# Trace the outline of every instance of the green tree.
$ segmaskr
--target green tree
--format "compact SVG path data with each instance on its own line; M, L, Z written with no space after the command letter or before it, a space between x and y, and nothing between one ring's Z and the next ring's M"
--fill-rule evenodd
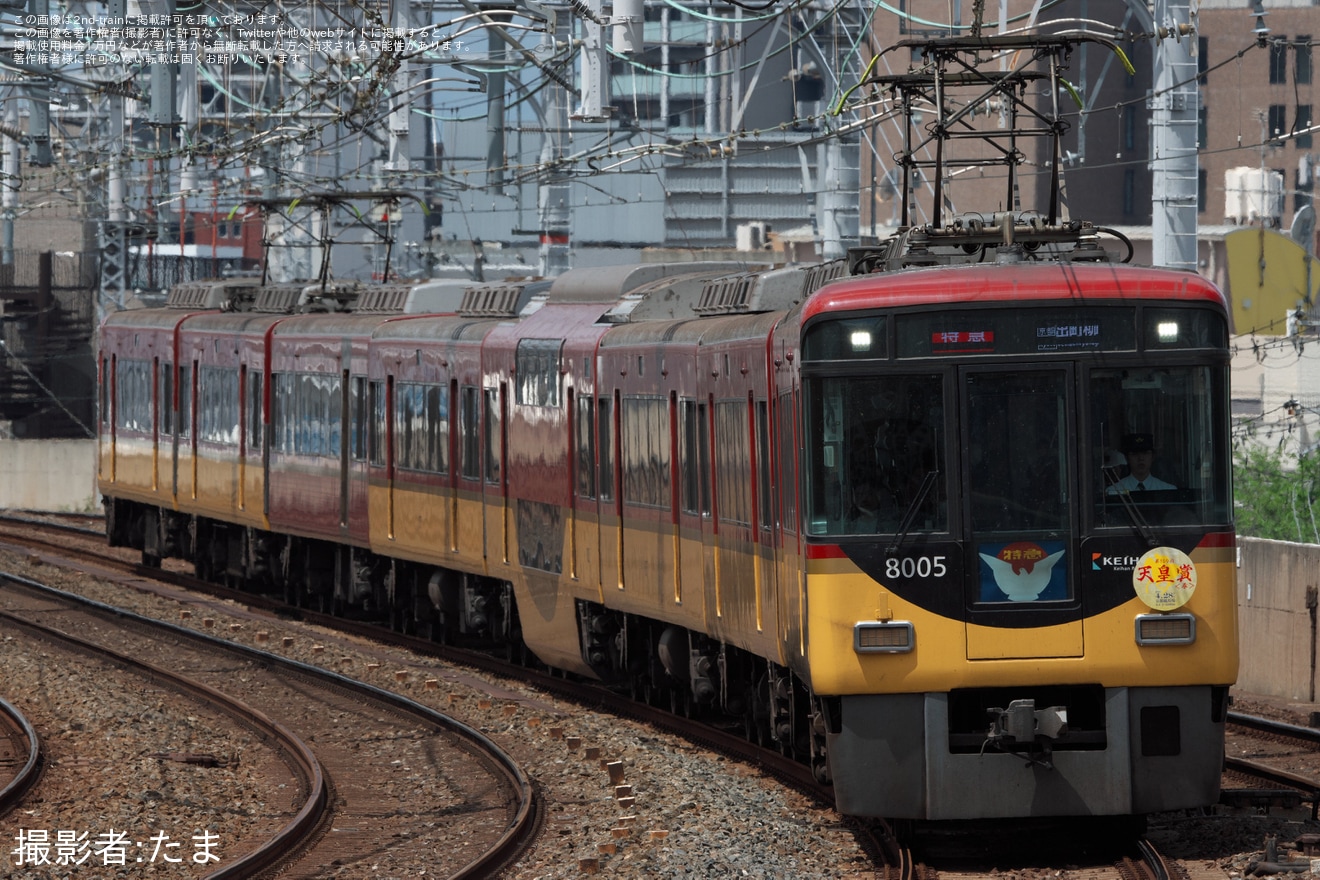
M1241 443L1234 454L1234 487L1236 524L1239 535L1305 543L1320 543L1320 453L1298 456L1250 443Z

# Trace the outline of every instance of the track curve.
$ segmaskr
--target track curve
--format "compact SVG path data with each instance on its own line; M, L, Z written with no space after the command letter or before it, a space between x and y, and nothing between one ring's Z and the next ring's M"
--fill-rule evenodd
M406 727L420 727L429 741L440 730L444 737L461 742L492 774L513 809L502 808L508 818L497 834L484 835L482 839L497 838L474 858L445 868L454 877L484 877L516 855L526 845L536 827L537 799L529 780L513 760L480 732L408 699L342 676L171 624L145 618L24 579L10 577L11 582L46 602L56 601L90 614L168 633L171 641L205 645L206 649L242 657L253 666L267 669L277 678L319 682L324 687L340 692L349 703L375 706L371 713L398 716ZM329 840L331 858L342 862L347 856L340 841L327 833L327 806L348 796L343 789L333 797L318 759L309 750L295 745L299 738L288 733L290 754L302 751L312 760L300 771L308 778L308 797L295 817L265 844L213 873L211 877L250 877L289 867L291 851L299 851L298 863L308 869L318 861L314 854ZM229 706L226 711L275 735L286 735L282 725L251 706ZM91 642L87 650L115 655L118 663L130 663L152 677L173 675L165 670ZM358 768L340 764L334 773L356 793L369 788L370 781L353 777ZM45 627L49 637L65 637L50 627ZM192 689L196 684L184 681L176 686ZM6 613L6 618L23 618L23 614ZM22 620L21 626L37 626L30 620ZM227 699L217 690L211 699Z

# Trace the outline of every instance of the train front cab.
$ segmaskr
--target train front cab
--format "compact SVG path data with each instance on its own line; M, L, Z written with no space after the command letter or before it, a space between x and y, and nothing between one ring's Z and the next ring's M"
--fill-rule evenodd
M1237 644L1228 434L1227 332L1221 297L1209 286L1178 302L1125 299L1120 289L1087 306L1050 301L1044 283L1036 298L1019 288L1017 305L876 309L842 318L819 316L804 332L803 381L808 454L805 511L808 541L806 655L814 693L829 698L828 757L841 812L921 819L1136 814L1215 803L1218 796L1227 690L1237 675ZM1155 472L1175 489L1128 489L1121 450L1136 436L1157 446ZM862 485L877 485L880 500L858 505ZM1139 280L1157 288L1163 281L1148 273Z

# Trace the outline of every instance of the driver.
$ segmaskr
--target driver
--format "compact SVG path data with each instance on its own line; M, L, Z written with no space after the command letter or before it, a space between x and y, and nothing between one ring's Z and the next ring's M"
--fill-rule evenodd
M1155 476L1151 472L1155 454L1152 435L1148 433L1134 433L1123 436L1122 450L1127 460L1129 473L1108 488L1108 494L1131 493L1176 489L1176 486Z

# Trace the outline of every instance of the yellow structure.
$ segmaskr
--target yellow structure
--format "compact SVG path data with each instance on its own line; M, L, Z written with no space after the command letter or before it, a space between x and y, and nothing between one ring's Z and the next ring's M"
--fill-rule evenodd
M1320 283L1320 265L1287 235L1268 229L1257 227L1243 229L1227 234L1224 239L1228 268L1234 334L1287 335L1288 314L1312 303Z

